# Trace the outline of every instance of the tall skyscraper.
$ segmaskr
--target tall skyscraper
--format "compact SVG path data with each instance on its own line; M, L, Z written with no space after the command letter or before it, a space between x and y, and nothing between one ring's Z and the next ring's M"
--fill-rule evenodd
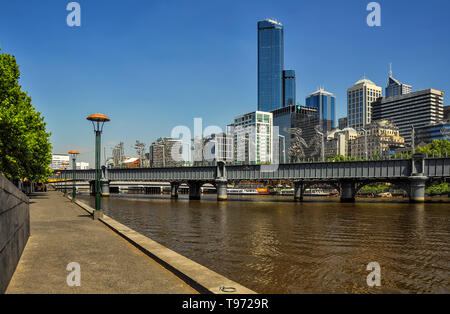
M347 93L348 101L347 115L348 121L348 126L357 130L359 130L369 124L370 124L372 119L371 114L372 103L380 97L382 97L382 88L376 85L368 79L364 78L356 82L354 86L348 89L348 95Z
M283 73L283 107L286 107L291 106L296 104L296 81L295 70L284 70Z
M284 58L284 50L283 25L276 21L268 19L258 22L258 110L267 112L281 108L283 105L283 80Z
M306 106L317 109L319 113L320 125L323 131L326 132L330 131L335 128L336 122L336 98L333 94L326 91L322 89L320 89L315 92L309 95L306 99Z
M385 93L386 97L390 97L395 96L404 95L412 92L412 86L401 83L392 76L392 68L391 68L389 73L388 84L385 90L386 91Z
M432 124L436 124L443 120L444 115L443 102L443 92L435 89L427 89L402 95L391 97L381 98L374 102L372 110L373 114L373 120L378 120L387 119L395 123L399 130L401 136L405 138L406 143L411 143L411 125L417 129Z

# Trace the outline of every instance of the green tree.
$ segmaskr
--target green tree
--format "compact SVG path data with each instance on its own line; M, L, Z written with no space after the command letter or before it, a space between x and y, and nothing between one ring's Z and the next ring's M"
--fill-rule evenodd
M434 155L434 156L438 157L439 156L449 156L450 154L450 141L445 139L441 140L435 140L431 143L423 147L418 147L415 151L419 153L422 153L427 154L430 156Z
M46 130L46 125L43 118L39 112L35 110L27 93L22 90L19 84L20 72L15 57L4 53L0 53L0 172L11 179L22 179L27 178L33 181L46 180L50 173L49 165L51 161L51 153L50 134Z

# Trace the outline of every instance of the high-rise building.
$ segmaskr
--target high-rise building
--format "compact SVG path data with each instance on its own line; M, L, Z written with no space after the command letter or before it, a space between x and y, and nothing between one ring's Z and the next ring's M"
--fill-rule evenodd
M441 121L444 115L443 104L443 92L435 89L427 89L402 95L378 99L372 106L372 110L373 120L377 120L388 119L393 122L399 128L400 136L404 137L407 144L411 143L411 134L412 130L411 126L418 128L426 126L430 124L435 124Z
M296 136L292 132L293 129L301 129L301 136L306 142L307 146L303 147L304 155L298 157L305 158L309 158L311 151L311 143L316 134L315 127L319 125L319 115L317 109L303 106L290 106L278 109L271 112L273 115L273 128L278 127L278 134L280 135L279 144L279 159L281 163L289 163L294 162L296 158L290 154L290 149ZM278 149L275 146L274 149Z
M412 86L401 83L396 79L392 76L392 67L389 74L388 83L388 84L385 90L385 96L388 97L397 96L407 94L412 92Z
M309 95L306 99L306 106L317 109L319 113L320 126L323 132L328 132L335 128L336 120L336 98L333 94L326 91L322 89L320 89Z
M434 124L430 124L425 126L416 128L415 131L415 146L419 145L423 143L428 144L436 140L443 140L445 139L450 140L450 121L442 121Z
M444 106L444 120L450 120L450 106Z
M283 80L284 58L284 50L283 25L276 21L268 19L258 22L258 111L263 111L268 112L283 107Z
M262 164L271 163L273 160L273 117L272 113L268 112L258 111L242 115L235 118L230 130L234 137L233 143L234 149L234 162L237 164Z
M230 164L233 160L233 134L229 134L221 132L223 133L212 134L204 139L205 143L203 159L209 164L214 165L216 161L222 161Z
M338 121L338 127L341 131L342 130L347 127L348 124L347 117L342 117L344 118L340 118Z
M183 164L182 155L182 142L183 141L165 137L167 138L160 138L156 141L151 144L150 151L150 165L155 168L180 166Z
M284 70L283 73L283 107L286 107L291 106L296 104L296 81L295 70Z
M71 166L72 163L68 154L52 154L52 159L50 167L50 169L55 170L63 169L65 167L68 169L68 167L64 166L61 164L64 163L69 162Z
M382 96L382 88L376 85L368 79L364 78L356 82L354 86L348 89L347 98L347 110L348 126L357 130L363 128L367 125L371 123L372 118L371 113L372 103L377 99Z

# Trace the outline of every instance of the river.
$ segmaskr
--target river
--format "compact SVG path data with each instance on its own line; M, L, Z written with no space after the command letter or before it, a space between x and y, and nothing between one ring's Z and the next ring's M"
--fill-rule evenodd
M217 202L214 195L203 195L201 201L188 201L186 195L181 195L177 201L165 196L128 196L124 197L116 196L101 199L105 214L175 251L259 293L450 293L450 204L447 197L438 202L414 204L396 200L359 200L353 204L342 204L336 199L307 200L300 203L291 201L292 197L268 196L231 196L228 202ZM365 269L370 262L377 262L381 267L381 287L369 288L365 280L369 272ZM81 200L94 207L94 197L80 196Z

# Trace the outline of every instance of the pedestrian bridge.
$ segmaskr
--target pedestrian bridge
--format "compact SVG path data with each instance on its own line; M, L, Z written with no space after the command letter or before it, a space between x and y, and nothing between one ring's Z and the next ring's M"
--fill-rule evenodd
M206 183L211 183L216 186L219 200L226 200L226 189L227 183L245 180L265 181L276 180L287 180L295 182L296 192L296 199L302 199L303 192L310 184L325 183L333 185L341 192L341 200L346 201L353 201L358 190L366 184L378 182L391 182L405 189L413 201L423 201L426 183L436 179L447 180L450 176L450 157L428 158L421 154L415 154L412 159L392 159L346 162L321 162L273 165L257 165L227 166L221 162L214 166L162 168L112 169L103 168L101 172L102 194L107 194L110 182L121 181L170 182L172 187L172 196L177 197L179 184L186 183L190 186L190 199L198 199L201 186ZM76 170L75 181L95 181L95 170ZM53 175L50 179L67 179L72 180L72 170L61 170L59 176Z

